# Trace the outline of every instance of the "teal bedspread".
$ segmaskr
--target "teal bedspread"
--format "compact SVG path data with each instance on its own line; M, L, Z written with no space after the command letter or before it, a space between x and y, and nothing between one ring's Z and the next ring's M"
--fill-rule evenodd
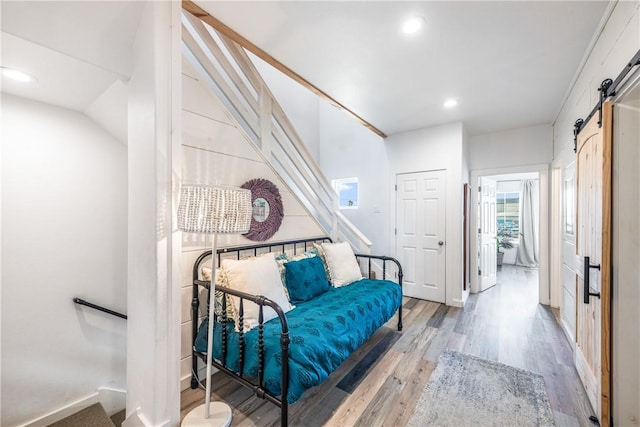
M379 328L390 319L401 305L402 295L400 285L390 281L363 279L348 286L332 289L309 301L297 304L296 308L286 314L290 333L290 377L287 401L294 404L307 389L320 384L345 360ZM281 376L280 320L276 318L264 324L265 356L264 380L266 390L274 396L282 395L280 384ZM258 376L258 329L254 328L243 336L246 348L243 375L253 377ZM228 350L225 366L238 374L238 335L235 331L233 323L227 323L228 339ZM196 351L206 353L207 320L200 325L195 344ZM216 323L214 330L214 358L221 360L221 330L224 325Z

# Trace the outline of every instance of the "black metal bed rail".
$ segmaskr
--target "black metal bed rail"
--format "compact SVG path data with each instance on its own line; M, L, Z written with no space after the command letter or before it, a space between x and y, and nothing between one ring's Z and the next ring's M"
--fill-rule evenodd
M236 252L239 260L241 252L253 251L254 256L257 256L257 250L267 248L271 253L273 248L279 248L284 253L286 250L287 246L293 246L293 251L296 255L299 244L306 252L309 244L326 241L332 242L331 238L324 236L319 237L277 242L273 242L247 246L243 246L220 248L216 249L217 257L217 264L220 265L221 254ZM191 304L192 320L192 343L194 343L198 332L198 323L199 295L198 286L202 286L209 290L209 284L199 280L199 270L203 261L208 257L212 255L212 250L206 250L198 257L194 263L192 271L192 300ZM191 388L194 389L199 385L194 373L191 382ZM197 360L192 357L192 372L197 372ZM212 267L212 277L215 281L215 272ZM207 301L211 300L207 297Z
M127 320L127 315L109 309L96 304L91 303L80 298L73 298L73 302L76 304L86 306L93 309Z
M229 375L235 380L252 391L258 397L270 401L281 408L281 425L286 426L288 422L288 404L287 400L289 380L289 363L283 363L281 369L281 399L266 391L264 380L265 357L264 352L264 328L263 309L266 305L275 311L280 321L281 327L280 339L281 355L281 360L286 361L289 357L289 347L290 339L287 319L283 310L278 304L267 298L224 287L216 287L216 291L235 296L240 298L238 313L238 348L239 368L237 373L227 368L228 335L226 326L221 328L221 355L219 363L213 356L211 365ZM258 371L257 384L245 378L244 369L245 352L246 348L244 344L244 309L245 301L249 301L259 306L258 328ZM222 306L220 320L221 325L227 325L227 315L226 298L222 298ZM210 291L210 281L194 280L194 286L202 287ZM197 372L195 368L192 377L192 389L198 386ZM193 353L202 359L206 361L206 353L196 351L194 347Z
M368 259L368 268L367 277L371 278L372 266L372 260L376 259L382 261L382 280L386 280L386 276L387 270L386 263L387 261L392 262L397 266L398 274L398 283L402 292L403 278L403 271L400 262L396 259L392 257L386 256L363 254L355 254L357 259L364 258ZM398 331L402 331L403 326L402 321L402 303L398 310L398 325L397 327Z
M229 375L235 380L244 386L252 390L256 396L274 403L281 408L281 425L285 427L288 423L288 404L287 400L289 368L287 363L283 363L282 376L282 399L265 392L262 375L263 368L259 368L260 373L258 384L254 384L243 376L244 347L241 343L241 349L239 361L241 375L238 375L227 368L224 364L227 352L226 343L226 328L223 328L222 345L222 364L212 358L212 365ZM227 288L215 287L217 291L240 297L240 318L244 311L243 305L245 299L259 305L259 331L260 341L262 337L262 310L264 305L270 306L278 315L282 328L281 342L282 360L288 360L289 343L288 326L284 312L276 303L261 296L255 296ZM254 245L222 248L216 250L218 265L220 265L221 255L236 252L238 260L242 254L252 250L254 256L258 256L258 250L267 248L270 253L275 249L285 253L288 247L296 254L298 249L308 251L309 245L318 242L333 242L329 237L319 237L278 242L273 242ZM211 289L209 281L199 280L199 272L202 262L212 255L212 249L204 252L195 260L192 272L192 301L191 305L192 321L192 342L194 346L198 331L199 291L200 286L207 289L207 301L210 301L210 295ZM193 346L191 389L197 388L199 383L197 369L197 356L206 361L206 353L196 352ZM226 318L226 298L222 298L222 310L223 322ZM263 367L263 357L262 354L259 358L259 364ZM215 271L212 267L212 279L215 280ZM238 342L243 343L242 332ZM243 331L243 327L239 327L239 331ZM258 348L264 348L260 344ZM242 319L238 319L241 324Z

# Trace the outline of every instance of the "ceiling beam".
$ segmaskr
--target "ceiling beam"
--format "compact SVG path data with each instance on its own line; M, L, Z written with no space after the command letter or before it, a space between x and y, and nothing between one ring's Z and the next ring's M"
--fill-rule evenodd
M237 43L245 49L263 60L278 70L303 86L321 98L344 111L370 130L381 137L386 138L386 134L367 121L301 76L277 60L260 48L207 12L191 0L182 0L182 8L209 25L221 34Z

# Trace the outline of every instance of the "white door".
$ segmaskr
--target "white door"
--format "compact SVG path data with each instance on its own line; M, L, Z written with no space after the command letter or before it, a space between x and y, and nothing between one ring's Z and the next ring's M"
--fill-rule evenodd
M478 261L480 281L479 291L482 291L496 284L497 256L496 225L497 221L496 214L496 180L483 176L480 180L478 235L479 248Z
M445 225L446 213L445 209L446 171L441 170L397 175L396 184L397 197L396 204L396 253L403 267L404 276L403 283L403 291L406 296L445 303L445 267L446 263L445 234Z
M602 106L602 126L598 125L599 114L595 114L579 133L577 141L577 149L576 262L575 267L577 288L575 365L601 426L606 427L610 426L610 315L611 233L611 182L612 104L608 102Z

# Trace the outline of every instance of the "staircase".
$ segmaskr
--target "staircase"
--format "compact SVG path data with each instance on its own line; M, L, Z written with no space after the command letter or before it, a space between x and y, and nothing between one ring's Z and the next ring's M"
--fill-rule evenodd
M104 408L100 403L96 403L48 426L49 427L113 427L120 426L124 419L124 410L117 413L109 417Z
M205 85L223 104L247 140L257 148L270 166L274 170L325 232L334 240L348 241L358 253L370 253L371 242L339 211L337 195L309 152L288 118L242 47L205 24L196 17L183 10L183 53Z

